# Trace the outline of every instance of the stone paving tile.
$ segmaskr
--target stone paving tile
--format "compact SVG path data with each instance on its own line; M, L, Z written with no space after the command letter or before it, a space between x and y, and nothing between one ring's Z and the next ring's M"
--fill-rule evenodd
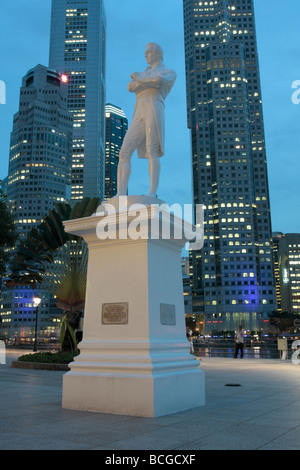
M267 424L275 426L284 426L288 428L295 428L300 425L300 414L292 408L288 407L282 407L282 408L274 410L268 413L265 413L250 420L248 422L252 424Z
M210 436L201 438L188 443L180 448L182 450L257 450L273 441L275 439L287 433L290 429L282 427L255 425L250 425L247 423L243 424L240 424L229 427L221 432L217 432Z
M275 450L295 450L299 451L300 447L300 427L297 427L296 429L290 430L284 434L274 439L270 442L264 445L259 449L261 450L266 450L270 451Z
M97 419L86 417L77 417L77 419L67 420L58 420L36 425L31 427L31 431L38 436L42 440L51 439L57 439L70 440L84 444L89 444L92 446L100 446L118 440L142 435L151 431L160 430L161 426L154 424L150 419L148 423L143 423L135 422L131 419L110 422L104 419L102 413Z
M78 442L74 442L62 439L49 439L41 440L36 437L38 436L22 433L5 431L0 433L0 450L88 450L94 448L89 444L83 444Z
M61 405L63 372L23 370L0 365L0 450L18 449L39 450L86 450L91 449L114 450L213 450L222 449L231 450L260 449L271 450L300 449L300 400L299 396L300 376L300 369L288 362L259 360L235 361L219 358L207 358L200 362L205 373L206 389L206 406L153 419L69 410L62 409ZM242 387L224 387L227 382L241 383Z
M185 435L181 432L168 433L165 428L159 431L154 431L145 433L130 437L127 437L120 440L116 440L112 442L108 445L100 446L97 450L172 450L175 448L179 447L189 440Z

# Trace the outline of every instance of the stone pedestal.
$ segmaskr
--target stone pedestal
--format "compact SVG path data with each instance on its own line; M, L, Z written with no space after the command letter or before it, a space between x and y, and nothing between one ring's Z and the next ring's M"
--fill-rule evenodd
M156 417L205 405L204 375L197 360L189 352L189 344L186 338L181 263L181 251L187 240L184 236L177 238L183 223L181 219L170 216L170 239L164 239L158 223L162 213L149 205L149 201L139 200L148 203L134 215L125 211L111 212L65 222L66 231L84 238L89 248L86 301L84 320L83 341L79 344L80 354L70 366L70 371L63 376L63 408L136 416ZM133 235L138 220L141 237Z

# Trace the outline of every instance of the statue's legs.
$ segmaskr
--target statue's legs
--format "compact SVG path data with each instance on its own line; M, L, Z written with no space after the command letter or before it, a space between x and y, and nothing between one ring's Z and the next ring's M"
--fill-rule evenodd
M117 196L126 196L128 189L128 184L131 172L131 158L134 152L141 144L145 138L145 133L144 124L142 120L138 118L134 118L126 134L119 154L118 175L118 183Z
M132 160L129 159L125 160L119 160L118 169L117 195L119 196L123 196L127 195L127 192L129 179L131 172L131 161Z
M146 106L146 109L137 110L130 126L126 134L119 154L118 177L118 189L117 196L127 196L128 186L131 170L131 159L133 154L142 144L146 144L146 156L149 160L150 187L148 195L156 198L159 181L161 164L158 156L160 153L160 139L157 132L157 126L156 117L153 111L149 113L149 109Z
M146 153L149 160L149 165L150 187L149 191L148 196L152 197L156 197L158 188L161 168L160 158L161 154L161 137L159 134L158 127L157 116L155 112L149 112L149 109L146 108L145 117L146 146ZM161 113L163 113L163 104L162 107Z
M161 168L160 158L156 156L149 156L149 167L150 183L150 187L149 191L148 196L155 197L156 197L159 183L160 172Z

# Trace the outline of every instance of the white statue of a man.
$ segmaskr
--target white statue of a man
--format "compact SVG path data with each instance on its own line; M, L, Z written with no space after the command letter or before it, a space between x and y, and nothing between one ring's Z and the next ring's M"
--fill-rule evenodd
M148 196L156 197L159 182L160 172L160 157L164 155L165 126L164 109L164 101L174 85L176 78L176 73L172 70L167 70L164 65L162 48L157 43L149 43L146 47L145 56L148 66L144 72L138 73L136 72L131 75L131 80L128 85L128 90L133 93L136 93L136 104L132 122L127 132L119 155L118 176L118 191L117 196L123 196L127 195L129 178L131 173L131 158L135 150L137 150L139 158L147 158L149 162L150 186Z

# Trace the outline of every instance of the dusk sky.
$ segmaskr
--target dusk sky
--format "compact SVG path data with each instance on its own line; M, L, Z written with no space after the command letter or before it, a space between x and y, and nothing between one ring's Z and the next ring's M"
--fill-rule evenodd
M183 14L182 0L106 0L107 28L107 90L106 101L121 107L131 123L135 97L126 90L131 73L145 69L144 49L148 42L158 42L164 49L166 66L175 70L178 76L174 87L166 102L166 153L162 160L162 173L158 196L169 204L188 204L192 202L192 188L190 132L187 128L186 113ZM285 233L300 233L300 105L292 104L292 83L300 78L300 39L299 28L300 0L255 0L257 33L263 102L273 231L281 231ZM14 0L10 2L2 2L0 24L0 54L1 58L0 79L6 83L6 104L0 104L0 179L8 175L9 144L13 115L18 110L19 94L22 78L28 70L39 64L48 66L51 0ZM138 160L136 154L133 158L133 170L129 187L130 195L148 192L148 175L147 162Z

